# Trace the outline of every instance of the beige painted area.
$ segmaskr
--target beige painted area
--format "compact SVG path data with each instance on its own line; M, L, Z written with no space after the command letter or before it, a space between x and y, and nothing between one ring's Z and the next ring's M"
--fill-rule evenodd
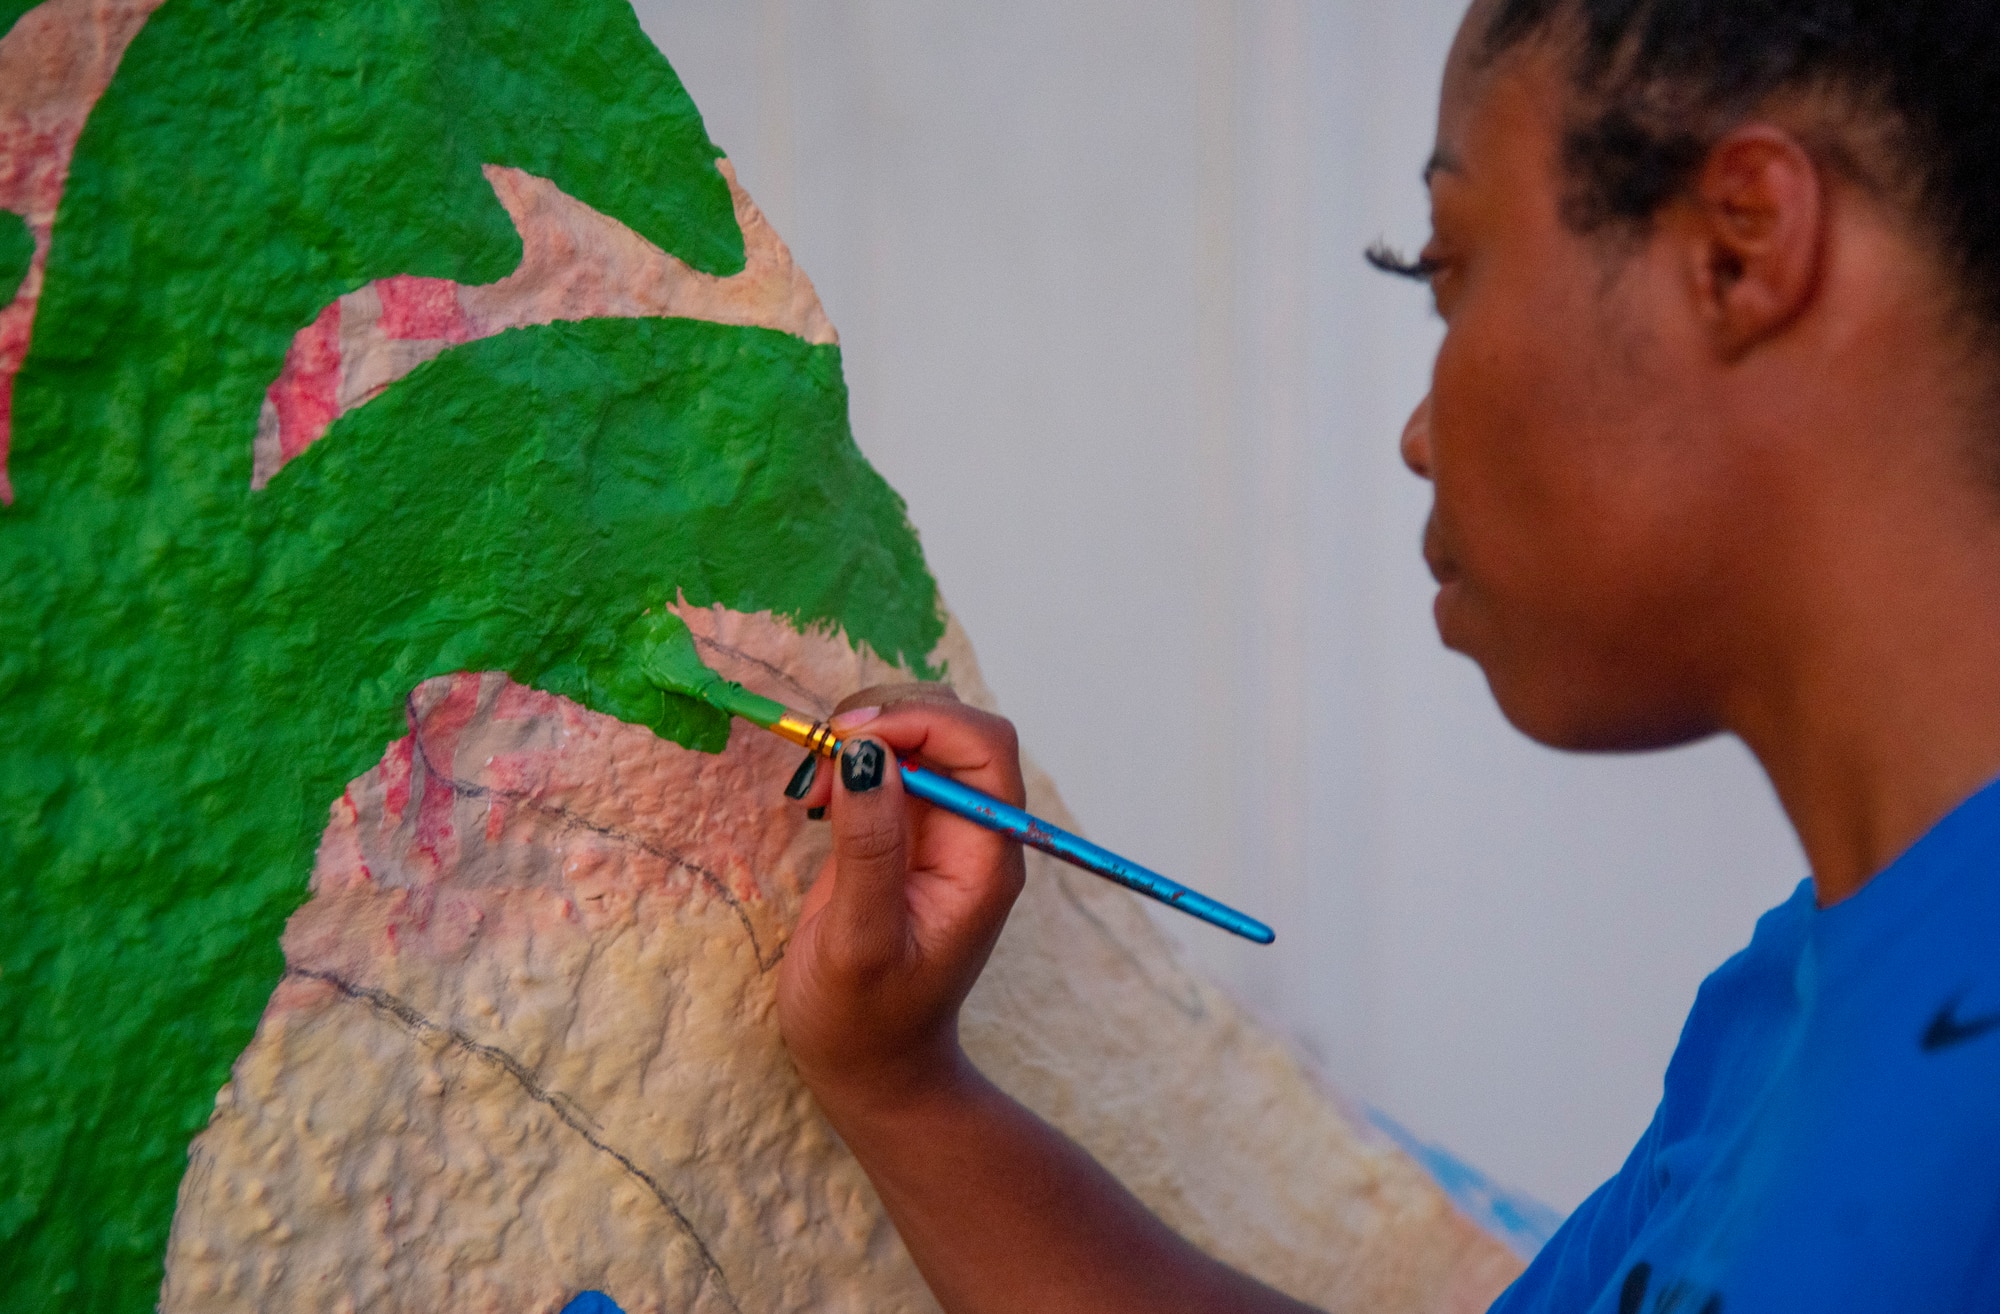
M698 272L624 225L561 191L553 182L517 169L489 165L483 170L523 239L524 255L518 271L495 284L463 289L460 300L482 337L512 327L591 318L673 317L773 329L820 345L839 341L809 279L737 179L732 162L720 158L716 166L728 183L746 254L746 267L736 275L718 276Z
M523 258L515 272L494 284L454 287L465 330L456 338L422 339L392 338L381 330L382 301L374 283L338 299L340 367L334 417L364 405L414 369L456 345L497 335L507 329L599 318L682 318L779 331L818 345L836 345L839 339L809 279L738 180L731 161L719 159L716 166L728 184L745 249L746 267L732 276L699 273L622 223L564 192L551 181L515 168L488 164L482 171L522 238ZM252 487L261 490L286 462L278 408L268 398L262 406L253 449Z
M716 165L729 184L746 252L746 268L727 278L700 273L617 221L565 193L551 181L515 168L487 165L483 172L514 223L523 244L523 261L513 274L495 284L460 287L456 296L468 323L469 341L492 336L511 328L596 318L674 317L777 330L822 346L839 342L809 280L736 178L733 166L725 158ZM413 369L455 344L447 339L396 339L381 332L382 301L373 284L341 298L339 412L344 413L366 403Z
M163 1310L555 1311L582 1289L604 1290L631 1314L672 1311L917 1311L935 1308L865 1181L792 1074L773 1020L774 970L801 896L826 854L826 832L779 798L798 750L739 722L725 754L703 755L492 674L431 680L411 697L413 731L335 804L305 906L284 934L287 974L191 1153L169 1248ZM984 1069L1086 1145L1179 1229L1272 1283L1335 1309L1402 1311L1482 1309L1517 1263L1461 1216L1402 1153L1360 1130L1335 1096L1219 993L1186 971L1129 894L1032 855L1029 888L966 1015L966 1043ZM769 617L685 609L708 660L732 679L812 712L893 671L832 635L801 635ZM990 703L955 625L940 653L965 697ZM1030 806L1067 821L1050 782L1033 773Z

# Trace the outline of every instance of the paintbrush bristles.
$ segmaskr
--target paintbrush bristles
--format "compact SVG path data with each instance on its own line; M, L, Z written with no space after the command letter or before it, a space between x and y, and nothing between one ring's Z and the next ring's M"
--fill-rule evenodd
M640 663L643 675L659 689L697 699L729 715L738 717L769 729L787 715L787 709L777 702L758 696L718 675L701 660L693 635L679 615L661 609L642 618L639 637L647 650Z

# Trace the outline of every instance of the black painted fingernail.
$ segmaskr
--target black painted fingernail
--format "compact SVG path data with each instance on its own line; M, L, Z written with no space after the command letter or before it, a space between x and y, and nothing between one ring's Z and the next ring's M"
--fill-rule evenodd
M801 800L809 793L815 781L819 759L818 755L809 753L796 770L785 790L786 797L796 800Z
M816 822L825 820L828 809L824 806L820 806L808 809L807 815L809 819Z
M887 757L880 744L870 740L852 740L843 746L841 754L841 774L843 784L850 793L867 793L879 787L883 780Z

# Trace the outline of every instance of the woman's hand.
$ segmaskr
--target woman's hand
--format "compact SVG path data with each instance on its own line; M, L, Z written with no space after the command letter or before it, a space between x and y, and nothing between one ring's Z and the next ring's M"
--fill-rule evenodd
M832 722L845 743L839 760L822 762L799 804L830 809L834 852L811 891L781 967L778 998L780 1027L798 1070L829 1112L889 1108L951 1084L966 1074L957 1038L958 1009L985 963L1025 879L1020 847L977 825L905 797L896 761L903 756L1017 806L1025 800L1016 737L1010 722L965 706L943 685L899 685L869 689L846 700Z
M857 694L834 719L846 751L792 791L804 807L830 806L835 852L811 892L780 970L778 1019L795 1064L865 1171L935 1296L952 1314L1007 1314L1021 1310L1088 1310L1103 1314L1313 1314L1304 1307L1215 1262L1174 1234L1085 1152L978 1074L957 1045L957 1012L994 945L1024 879L1019 846L969 822L905 798L895 760L899 754L1015 805L1025 802L1015 735L1007 721L965 707L941 686L896 686Z

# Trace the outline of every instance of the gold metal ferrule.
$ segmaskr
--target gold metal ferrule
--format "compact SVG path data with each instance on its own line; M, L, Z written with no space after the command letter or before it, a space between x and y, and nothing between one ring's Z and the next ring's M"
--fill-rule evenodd
M838 755L840 740L826 723L810 721L795 713L788 711L770 728L777 734L816 753L829 758Z

